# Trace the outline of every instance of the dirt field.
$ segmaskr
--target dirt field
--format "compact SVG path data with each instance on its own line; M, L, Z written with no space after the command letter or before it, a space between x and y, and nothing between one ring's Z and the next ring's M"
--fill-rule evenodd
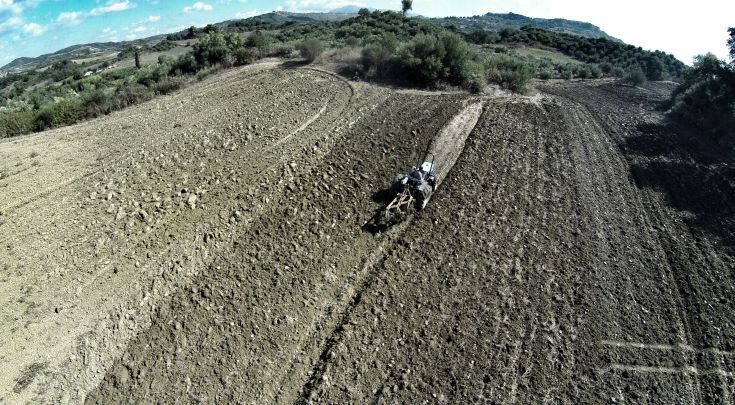
M545 83L536 97L508 97L397 91L343 80L328 73L303 68L287 69L271 63L230 71L181 92L87 123L0 143L0 361L0 403L366 403L732 403L735 393L735 283L733 270L735 173L731 162L663 122L657 107L672 88L661 82L640 90L605 81ZM369 233L363 228L380 206L379 194L397 174L418 161L438 134L480 117L458 154L440 146L443 161L456 159L425 211L383 233Z

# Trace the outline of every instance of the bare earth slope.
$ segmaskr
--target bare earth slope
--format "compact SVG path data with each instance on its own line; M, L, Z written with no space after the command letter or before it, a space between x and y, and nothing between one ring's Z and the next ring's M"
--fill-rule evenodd
M263 65L234 71L173 95L86 124L0 143L0 184L5 196L0 202L0 366L0 402L141 403L366 403L732 403L735 393L735 317L733 259L732 167L665 125L655 107L671 89L659 83L640 90L602 81L549 83L538 97L471 97L459 94L407 93L347 82L324 72ZM378 192L432 144L451 165L441 166L443 182L425 211L377 236L361 229L379 207ZM459 122L455 145L437 145L437 134Z

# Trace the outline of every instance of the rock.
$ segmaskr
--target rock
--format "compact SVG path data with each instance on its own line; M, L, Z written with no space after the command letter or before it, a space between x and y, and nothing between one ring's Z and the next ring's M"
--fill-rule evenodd
M196 203L198 198L197 195L192 193L191 195L190 193L187 199L187 204L191 209L195 209L196 207Z

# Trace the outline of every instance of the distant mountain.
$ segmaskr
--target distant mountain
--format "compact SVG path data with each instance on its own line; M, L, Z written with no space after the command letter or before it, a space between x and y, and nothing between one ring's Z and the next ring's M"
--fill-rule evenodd
M275 24L280 24L289 22L302 23L325 21L341 21L355 16L357 12L353 13L335 12L332 11L324 13L297 13L281 11L276 11L248 18L249 21L258 21Z
M106 52L114 52L122 50L125 46L133 44L141 44L145 43L156 42L165 37L165 34L152 37L131 41L94 43L71 46L52 53L46 54L33 58L25 57L17 58L1 68L0 69L0 76L10 73L16 73L39 68L62 60L80 58L99 53Z
M431 20L443 25L454 25L463 31L487 30L492 31L498 31L504 28L513 28L517 29L526 26L531 26L562 33L572 34L585 37L596 38L602 37L616 41L623 42L609 35L596 26L590 23L558 18L551 19L533 18L513 13L504 14L492 13L488 13L482 16L462 17L454 17L432 18Z
M376 10L375 8L367 7L363 7L355 5L348 5L342 7L331 10L330 9L330 13L343 14L358 14L359 10L363 8L367 8L371 12Z

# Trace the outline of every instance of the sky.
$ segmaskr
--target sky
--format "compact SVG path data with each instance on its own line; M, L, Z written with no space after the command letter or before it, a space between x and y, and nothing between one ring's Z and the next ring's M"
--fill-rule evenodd
M348 5L366 6L382 9L399 9L400 0L101 0L0 0L0 67L20 56L33 57L58 50L70 45L94 42L120 41L179 31L192 25L199 26L231 19L248 17L276 10L293 11L325 11ZM609 34L626 42L650 50L657 49L671 54L690 65L694 56L708 52L714 53L721 59L727 59L726 39L728 26L735 26L735 0L702 0L696 1L667 0L621 0L611 1L569 0L414 0L414 13L426 16L470 16L489 12L502 13L512 12L533 17L571 19L593 23Z

